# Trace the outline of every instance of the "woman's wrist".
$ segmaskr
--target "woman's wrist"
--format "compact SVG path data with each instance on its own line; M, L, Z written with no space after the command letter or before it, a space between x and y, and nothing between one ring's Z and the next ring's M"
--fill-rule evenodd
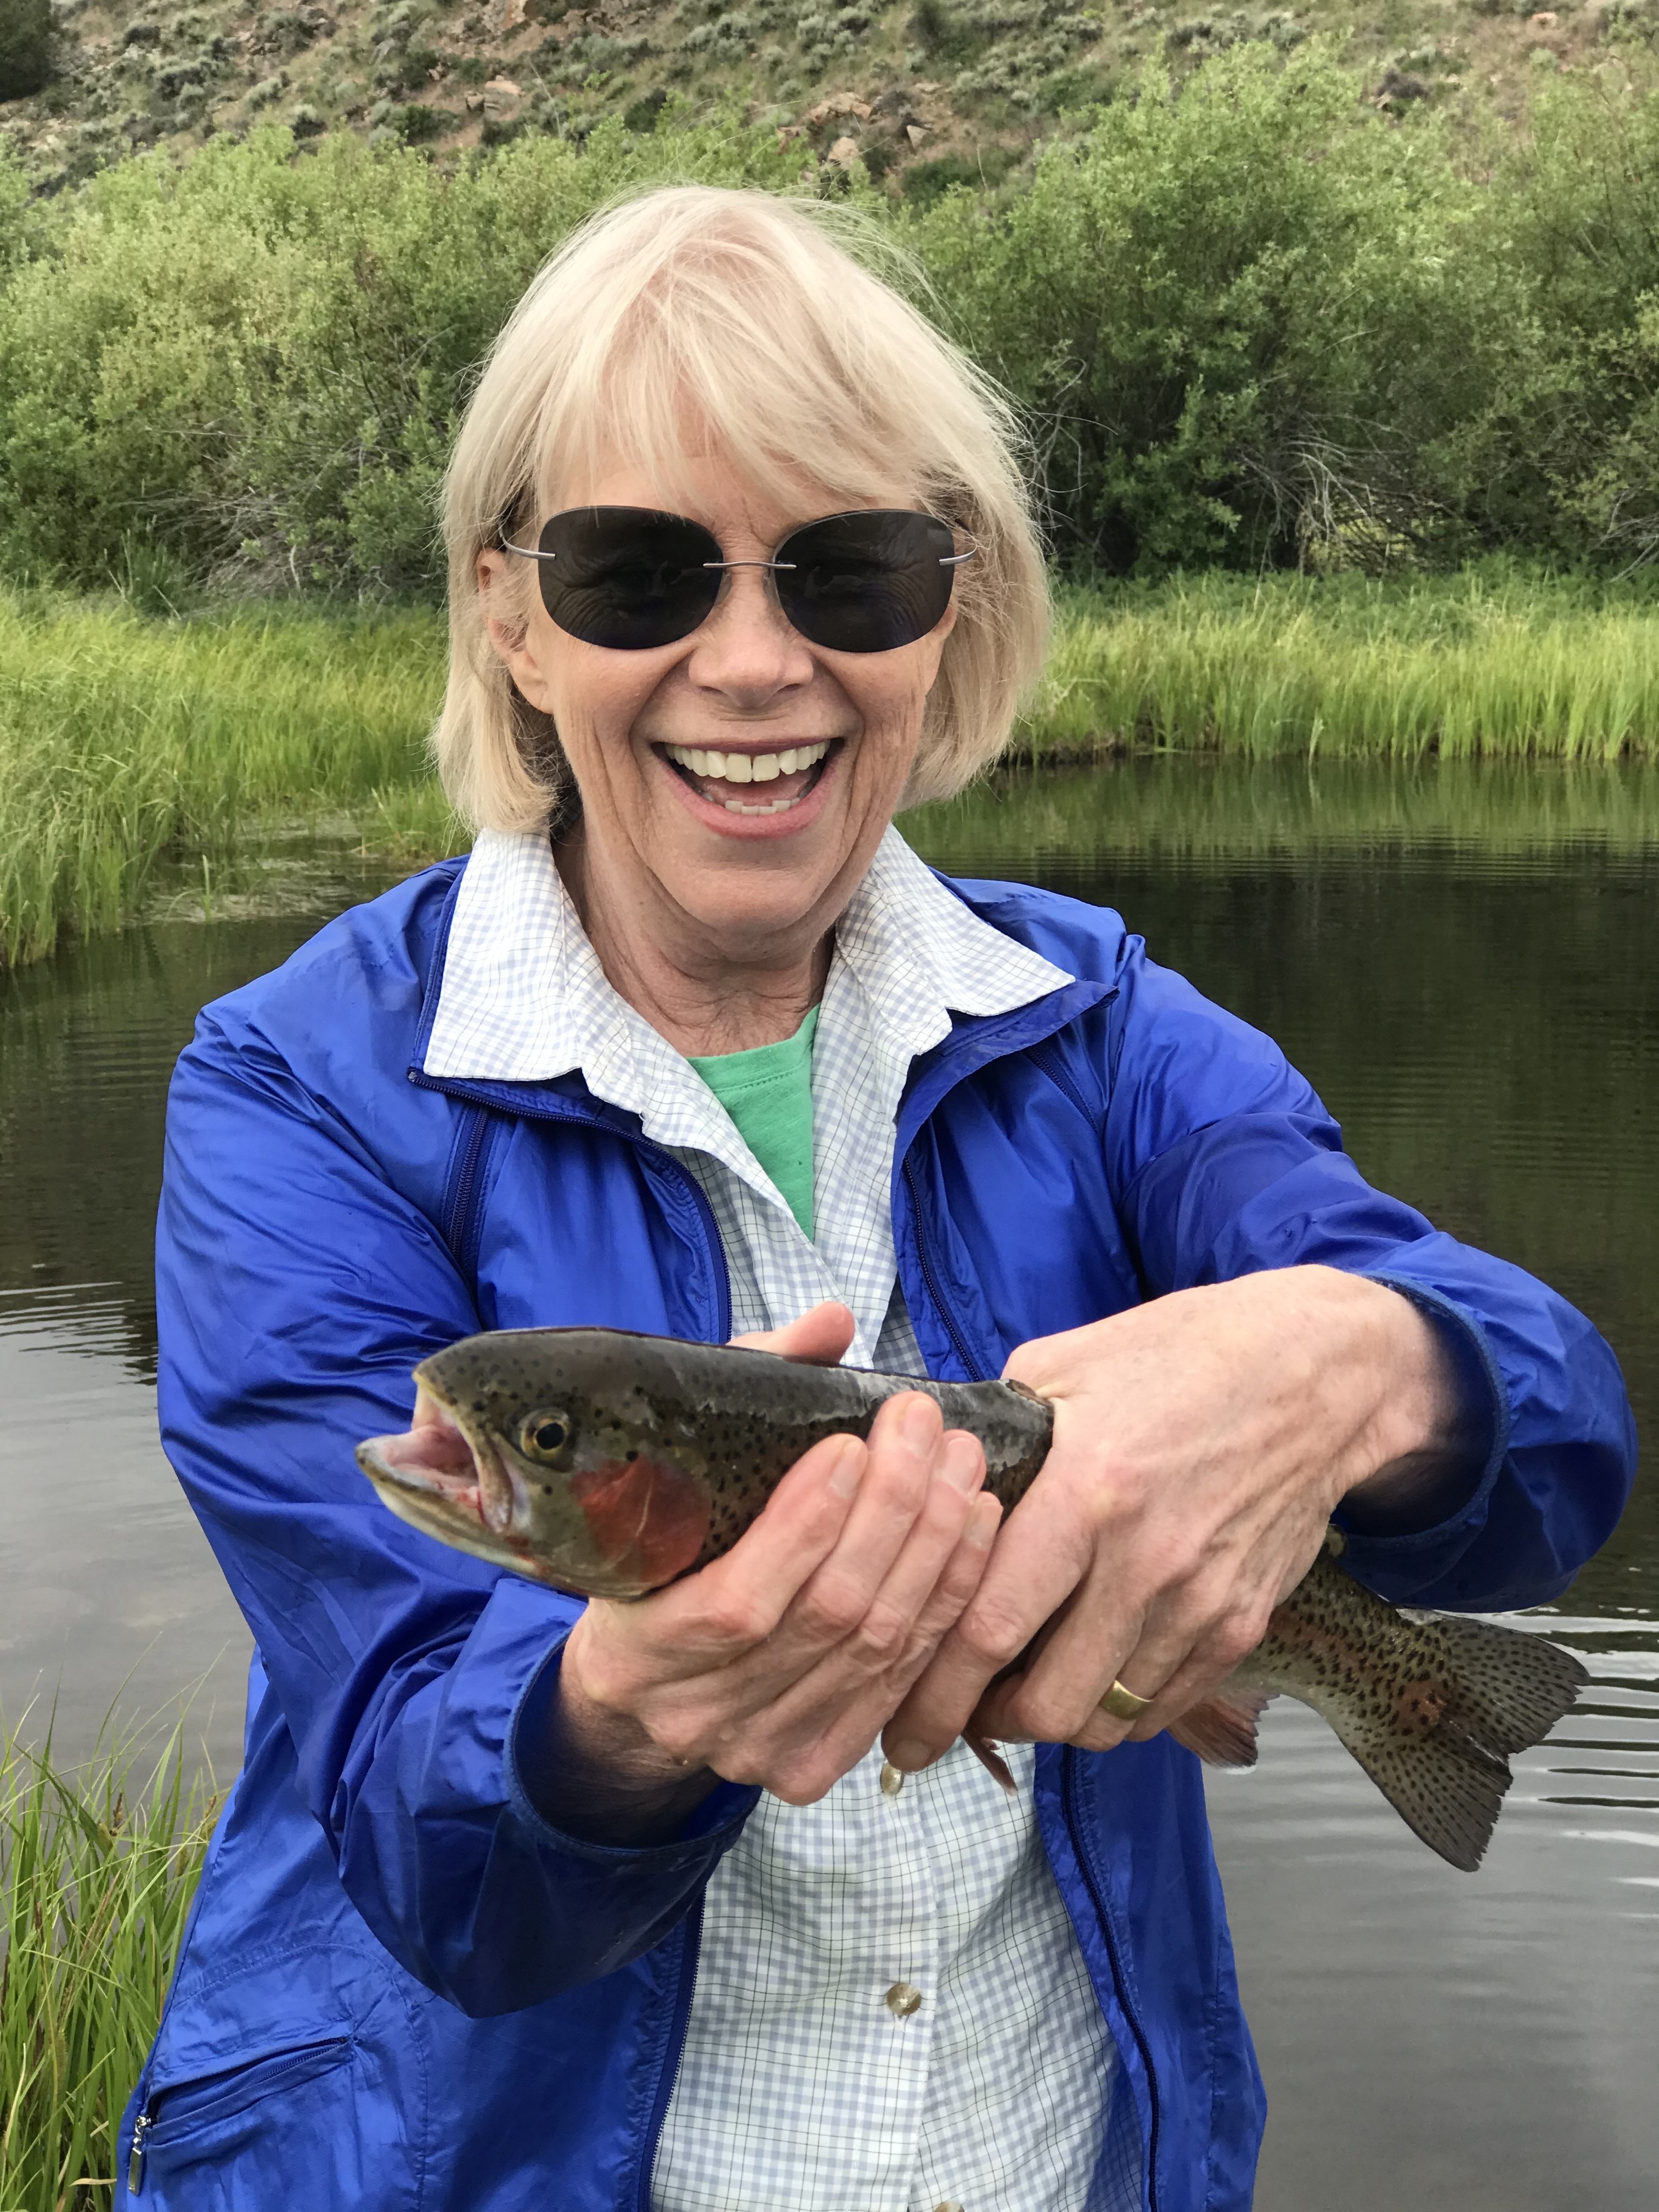
M1478 1420L1469 1405L1447 1327L1391 1285L1351 1277L1353 1291L1367 1294L1375 1334L1370 1370L1376 1395L1375 1414L1364 1434L1364 1468L1341 1493L1344 1521L1359 1533L1385 1534L1430 1528L1457 1510L1480 1477L1483 1455L1477 1445Z
M550 1823L581 1841L641 1849L673 1840L696 1808L718 1785L720 1778L709 1768L684 1769L657 1746L635 1718L599 1704L582 1687L578 1671L562 1663L554 1692L544 1710L537 1752L533 1802Z

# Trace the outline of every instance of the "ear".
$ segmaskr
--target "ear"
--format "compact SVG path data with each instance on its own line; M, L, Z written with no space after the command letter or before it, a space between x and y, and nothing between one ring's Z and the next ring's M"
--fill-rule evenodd
M551 690L540 648L539 627L532 617L526 619L518 593L519 579L510 573L509 564L514 558L496 548L487 548L477 555L475 568L479 599L489 644L507 669L519 692L531 706L551 716Z
M930 695L937 681L945 644L956 624L958 611L957 601L953 595L939 621L920 643L927 658L924 663L924 691Z

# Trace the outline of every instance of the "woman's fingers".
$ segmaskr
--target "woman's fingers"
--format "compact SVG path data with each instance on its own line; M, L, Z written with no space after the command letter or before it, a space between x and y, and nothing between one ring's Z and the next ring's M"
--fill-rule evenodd
M731 1551L697 1573L623 1609L629 1619L659 1647L671 1674L692 1674L727 1664L771 1638L801 1591L837 1548L867 1473L868 1449L855 1437L832 1437L814 1447L786 1474L761 1514Z
M1010 1668L1066 1601L1090 1568L1095 1535L1086 1523L1058 1507L1022 1528L1022 1516L1038 1497L1036 1488L1009 1518L977 1591L884 1732L890 1758L907 1771L925 1766L942 1753L962 1731L992 1680Z
M981 1493L962 1500L966 1513L951 1512L947 1518L963 1523L941 1567L934 1558L931 1583L921 1593L902 1649L889 1666L874 1674L851 1640L829 1654L757 1717L746 1744L736 1754L762 1760L771 1791L796 1804L813 1802L868 1751L899 1696L975 1589L989 1556L1002 1510L995 1499ZM959 1498L958 1484L969 1471L979 1473L965 1451L959 1469L940 1473L933 1487ZM901 1563L894 1576L909 1575L910 1563Z
M867 1468L853 1508L835 1547L799 1591L776 1641L785 1649L804 1648L816 1656L854 1636L876 1643L888 1632L892 1616L890 1602L878 1603L883 1587L921 1520L926 1528L933 1478L943 1451L943 1422L936 1403L920 1393L906 1393L883 1406L872 1428ZM959 1533L960 1520L934 1564L935 1572Z
M824 1301L780 1329L739 1335L731 1340L734 1346L763 1351L801 1363L835 1365L841 1362L851 1343L856 1328L854 1316L846 1304Z

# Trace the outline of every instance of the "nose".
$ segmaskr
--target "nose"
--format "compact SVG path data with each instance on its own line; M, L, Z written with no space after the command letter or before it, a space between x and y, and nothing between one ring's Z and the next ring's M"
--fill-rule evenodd
M728 566L714 611L696 633L688 670L690 680L701 688L720 693L738 707L753 708L766 706L779 692L811 683L815 667L805 641L784 617L763 564L756 562Z

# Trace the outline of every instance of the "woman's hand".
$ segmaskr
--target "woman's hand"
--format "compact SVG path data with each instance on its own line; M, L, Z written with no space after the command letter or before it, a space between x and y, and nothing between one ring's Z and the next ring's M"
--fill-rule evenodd
M556 1803L543 1808L564 1827L613 1841L642 1841L673 1831L717 1778L763 1785L790 1803L812 1802L861 1759L978 1586L1000 1516L995 1500L983 1496L984 1454L971 1436L944 1431L937 1406L921 1394L907 1394L882 1407L867 1446L853 1437L827 1438L789 1471L755 1524L725 1558L640 1601L591 1601L565 1644L547 1771L556 1777ZM821 1306L785 1330L739 1340L790 1357L833 1364L851 1340L852 1318L843 1307Z
M908 1770L937 1758L969 1721L991 1738L1069 1741L1093 1750L1150 1737L1208 1693L1261 1639L1273 1605L1299 1581L1318 1553L1332 1509L1353 1492L1371 1502L1421 1494L1455 1437L1459 1408L1449 1360L1434 1328L1401 1294L1331 1269L1302 1266L1168 1295L1112 1318L1019 1347L1005 1372L1055 1404L1054 1445L1036 1483L1009 1518L977 1592L884 1733L889 1757ZM1114 1680L1153 1704L1133 1725L1099 1710Z

